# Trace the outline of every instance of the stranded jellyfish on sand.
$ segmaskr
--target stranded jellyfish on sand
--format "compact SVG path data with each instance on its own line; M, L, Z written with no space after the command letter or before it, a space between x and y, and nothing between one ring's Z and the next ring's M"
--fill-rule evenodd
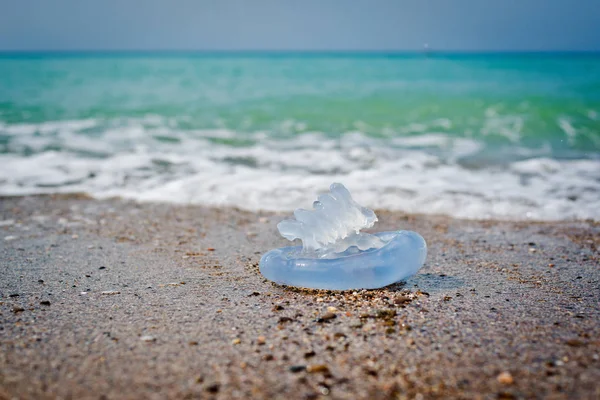
M418 233L410 231L393 231L371 234L359 231L373 226L378 219L372 210L361 206L353 200L349 192L342 184L335 183L330 186L330 192L319 196L313 204L313 210L297 209L294 213L295 219L285 220L278 224L279 233L288 240L301 239L302 246L285 247L269 251L260 259L260 271L267 278L277 283L307 288L345 290L350 289L366 289L379 288L402 280L416 273L425 261L427 250L425 240Z

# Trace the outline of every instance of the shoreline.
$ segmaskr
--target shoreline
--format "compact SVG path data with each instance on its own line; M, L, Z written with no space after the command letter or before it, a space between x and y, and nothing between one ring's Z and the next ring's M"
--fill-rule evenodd
M240 206L227 204L221 205L214 205L191 202L181 203L157 199L140 199L124 196L105 196L98 197L86 192L75 191L66 192L19 194L0 194L0 202L24 198L46 198L59 201L78 200L85 200L101 202L115 202L128 203L152 206L161 206L179 208L194 207L209 210L226 210L261 215L274 215L279 216L283 219L293 214L294 209L284 210L279 210L244 208ZM543 219L521 219L490 217L468 218L441 213L425 213L383 208L372 208L378 217L382 213L401 215L422 219L446 219L464 222L510 224L518 225L523 224L554 224L558 225L565 224L588 224L592 226L600 226L600 219L588 218L578 218L547 220ZM378 229L372 229L368 231L378 231Z
M290 243L278 236L275 224L287 214L114 199L97 200L83 194L0 197L0 398L52 398L59 397L104 398L201 397L232 398L416 398L594 398L600 396L600 292L600 224L596 221L524 221L466 220L437 215L415 215L377 209L376 231L405 229L418 231L427 240L429 252L425 266L406 282L381 289L338 292L289 288L269 283L258 273L258 261L264 252Z

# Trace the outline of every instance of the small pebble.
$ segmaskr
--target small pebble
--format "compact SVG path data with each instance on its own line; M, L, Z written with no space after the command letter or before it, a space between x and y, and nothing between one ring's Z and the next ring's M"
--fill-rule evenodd
M403 304L404 304L408 303L412 301L409 297L404 296L400 296L394 300L394 303L398 305Z
M360 320L355 320L351 322L350 325L351 328L360 328L364 325L363 324Z
M47 300L43 300L45 301L41 301L40 304L40 305L49 306L51 305L51 302Z
M264 345L266 342L266 338L263 336L259 336L257 339L257 344L260 345Z
M102 291L101 294L104 295L116 295L121 293L120 291L116 291L112 290L113 291Z
M4 241L12 241L18 239L18 236L10 235L5 237L4 236Z
M24 310L24 308L19 306L14 306L12 310L14 312L12 313L17 313L25 311Z
M305 370L306 370L306 366L302 365L293 365L295 366L290 366L289 369L290 372L295 373L301 372Z
M325 320L331 320L336 318L338 316L332 312L328 312L324 314L320 317L320 319Z
M240 338L236 338L232 340L232 344L235 345L237 345L241 343L241 339Z
M383 319L395 317L396 315L396 311L392 309L384 309L382 310L378 310L376 315L378 319L379 318L383 318Z
M140 337L140 340L146 342L155 342L156 340L156 338L152 336L146 335Z
M310 373L329 373L329 369L327 365L323 364L314 364L316 365L311 365L307 367L306 366L306 371Z
M582 341L578 339L570 339L565 342L565 343L570 346L573 347L581 347L585 345L585 342Z
M326 386L322 384L321 384L317 387L319 387L319 391L320 391L322 395L327 396L330 394L330 389Z
M508 372L505 372L507 371L501 373L497 376L497 380L499 383L509 385L514 383L514 379L512 375Z
M206 386L205 390L211 393L216 393L219 391L220 387L221 386L217 383L213 383Z

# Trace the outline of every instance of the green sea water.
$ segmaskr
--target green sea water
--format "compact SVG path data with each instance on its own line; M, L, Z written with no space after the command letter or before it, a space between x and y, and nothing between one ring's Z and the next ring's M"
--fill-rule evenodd
M364 169L382 173L382 160L433 157L439 162L461 168L454 176L475 168L492 170L498 165L535 159L600 161L600 54L436 54L330 53L6 53L0 55L0 155L7 165L25 170L54 155L69 165L45 167L69 170L75 161L108 160L127 155L147 156L147 164L119 170L131 181L163 185L189 175L197 174L200 167L188 165L197 161L187 150L197 148L197 157L216 162L216 167L249 168L263 176L277 170L283 180L293 170L305 177L325 176L332 179ZM71 176L47 181L37 176L16 180L6 167L0 189L12 194L49 188L90 190L95 193L102 167L94 167L89 179ZM309 148L314 151L301 155L306 162L290 165L288 161L298 151ZM102 185L102 191L124 187L117 178ZM366 150L372 155L354 160L349 153ZM596 186L597 174L581 178ZM173 159L165 160L153 154L170 154ZM598 164L586 164L582 173L594 168ZM557 184L548 189L560 192L564 188ZM340 165L329 165L338 156Z
M95 118L108 121L117 118L153 115L168 118L170 125L182 130L224 128L238 133L242 143L245 133L267 130L270 135L284 137L314 130L333 136L357 130L369 136L380 137L415 135L435 131L455 136L474 137L497 145L517 143L527 146L550 145L558 155L573 150L584 152L600 152L600 55L533 54L442 55L436 56L392 54L276 54L47 54L3 55L0 59L0 120L8 124Z

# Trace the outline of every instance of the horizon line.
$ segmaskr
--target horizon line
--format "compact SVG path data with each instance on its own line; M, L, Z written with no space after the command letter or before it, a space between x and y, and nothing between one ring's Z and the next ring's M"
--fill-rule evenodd
M596 50L541 50L529 49L511 50L505 49L497 50L475 49L454 49L438 50L430 48L421 49L327 49L237 49L135 49L130 49L0 49L0 54L39 54L43 53L54 54L81 54L83 53L94 54L127 53L149 54L147 53L175 53L218 54L375 54L388 55L417 54L435 55L454 54L600 54L600 49Z

